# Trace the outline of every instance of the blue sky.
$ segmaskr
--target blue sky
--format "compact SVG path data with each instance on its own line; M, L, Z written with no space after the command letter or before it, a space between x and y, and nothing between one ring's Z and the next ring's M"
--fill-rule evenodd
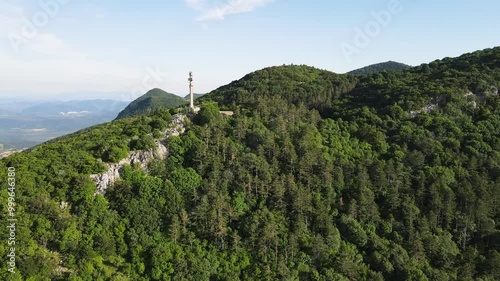
M154 86L181 95L187 94L187 73L192 70L195 76L195 91L204 93L237 79L252 71L273 65L292 64L305 64L341 73L374 63L390 60L416 65L437 59L500 45L500 16L500 2L495 0L460 1L402 0L195 0L35 0L0 0L0 98L40 98L55 97L63 99L100 98L112 98L132 100Z

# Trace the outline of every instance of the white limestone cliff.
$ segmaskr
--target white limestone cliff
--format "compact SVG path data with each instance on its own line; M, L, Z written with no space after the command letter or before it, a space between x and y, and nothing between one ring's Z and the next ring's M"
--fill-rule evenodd
M138 150L129 152L129 156L121 160L117 163L107 164L108 168L106 172L103 173L90 175L91 179L96 183L96 194L104 194L109 187L120 178L120 172L126 164L130 165L139 164L142 169L146 170L149 162L154 159L165 159L168 154L168 149L164 144L166 139L170 136L178 136L183 133L185 129L184 125L185 115L181 114L172 115L172 126L166 129L163 133L163 139L155 141L156 146L148 150Z

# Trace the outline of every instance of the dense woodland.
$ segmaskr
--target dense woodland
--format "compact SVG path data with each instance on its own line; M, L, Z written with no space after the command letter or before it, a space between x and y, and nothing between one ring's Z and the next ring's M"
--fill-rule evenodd
M367 66L348 72L348 74L353 74L357 75L364 74L368 74L380 72L385 71L398 71L407 69L411 67L411 66L401 63L392 61L388 61L386 62L374 64Z
M149 114L161 108L176 108L185 105L187 102L187 100L174 94L166 92L160 89L156 88L149 91L132 102L118 114L117 119L138 115Z
M94 195L95 185L88 175L106 170L105 164L120 161L131 150L151 148L171 121L168 110L161 109L151 114L126 118L93 127L0 160L2 220L7 218L7 166L16 168L17 238L17 272L8 274L6 262L1 263L0 280L373 280L500 280L500 86L500 48L493 48L396 72L386 71L363 75L340 75L306 66L278 66L257 71L201 97L202 110L188 121L185 134L166 139L169 154L166 160L153 160L146 172L135 166L126 166L119 181L103 195ZM0 245L0 254L5 260L8 250L6 241ZM219 115L219 109L234 110L234 116ZM8 229L1 227L2 242L7 240ZM61 202L69 202L68 208L61 207Z

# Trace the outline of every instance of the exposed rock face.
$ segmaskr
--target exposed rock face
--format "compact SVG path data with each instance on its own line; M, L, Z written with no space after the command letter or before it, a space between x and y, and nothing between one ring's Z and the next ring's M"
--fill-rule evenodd
M171 128L167 128L164 133L165 138L166 138L171 135L172 136L178 136L183 133L184 133L185 129L184 125L186 116L183 114L176 114L172 116L172 124Z
M59 206L61 210L62 209L66 209L69 205L69 203L64 201L61 201Z
M128 157L121 160L117 163L111 164L107 164L108 169L105 173L89 175L96 184L96 194L104 194L108 188L110 186L120 178L120 172L126 164L133 165L137 163L145 171L149 162L154 159L165 159L168 154L168 150L164 143L169 136L178 136L185 132L184 121L185 115L181 114L172 115L172 123L171 127L166 129L163 133L164 139L155 142L156 146L148 150L130 151Z
M417 116L418 114L423 113L429 113L433 111L438 108L438 105L436 104L429 104L419 110L415 111L410 111L410 116L413 118Z
M470 91L468 91L468 92L464 94L464 97L474 96L474 93Z

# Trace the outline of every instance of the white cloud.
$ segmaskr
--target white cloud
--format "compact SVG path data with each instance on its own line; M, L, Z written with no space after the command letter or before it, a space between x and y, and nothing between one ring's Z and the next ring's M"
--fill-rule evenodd
M204 0L185 0L186 4L193 9L201 11L201 15L197 17L197 21L223 20L226 16L230 15L246 13L253 11L256 9L268 5L275 0L229 0L221 2L217 1L212 5L208 6Z

